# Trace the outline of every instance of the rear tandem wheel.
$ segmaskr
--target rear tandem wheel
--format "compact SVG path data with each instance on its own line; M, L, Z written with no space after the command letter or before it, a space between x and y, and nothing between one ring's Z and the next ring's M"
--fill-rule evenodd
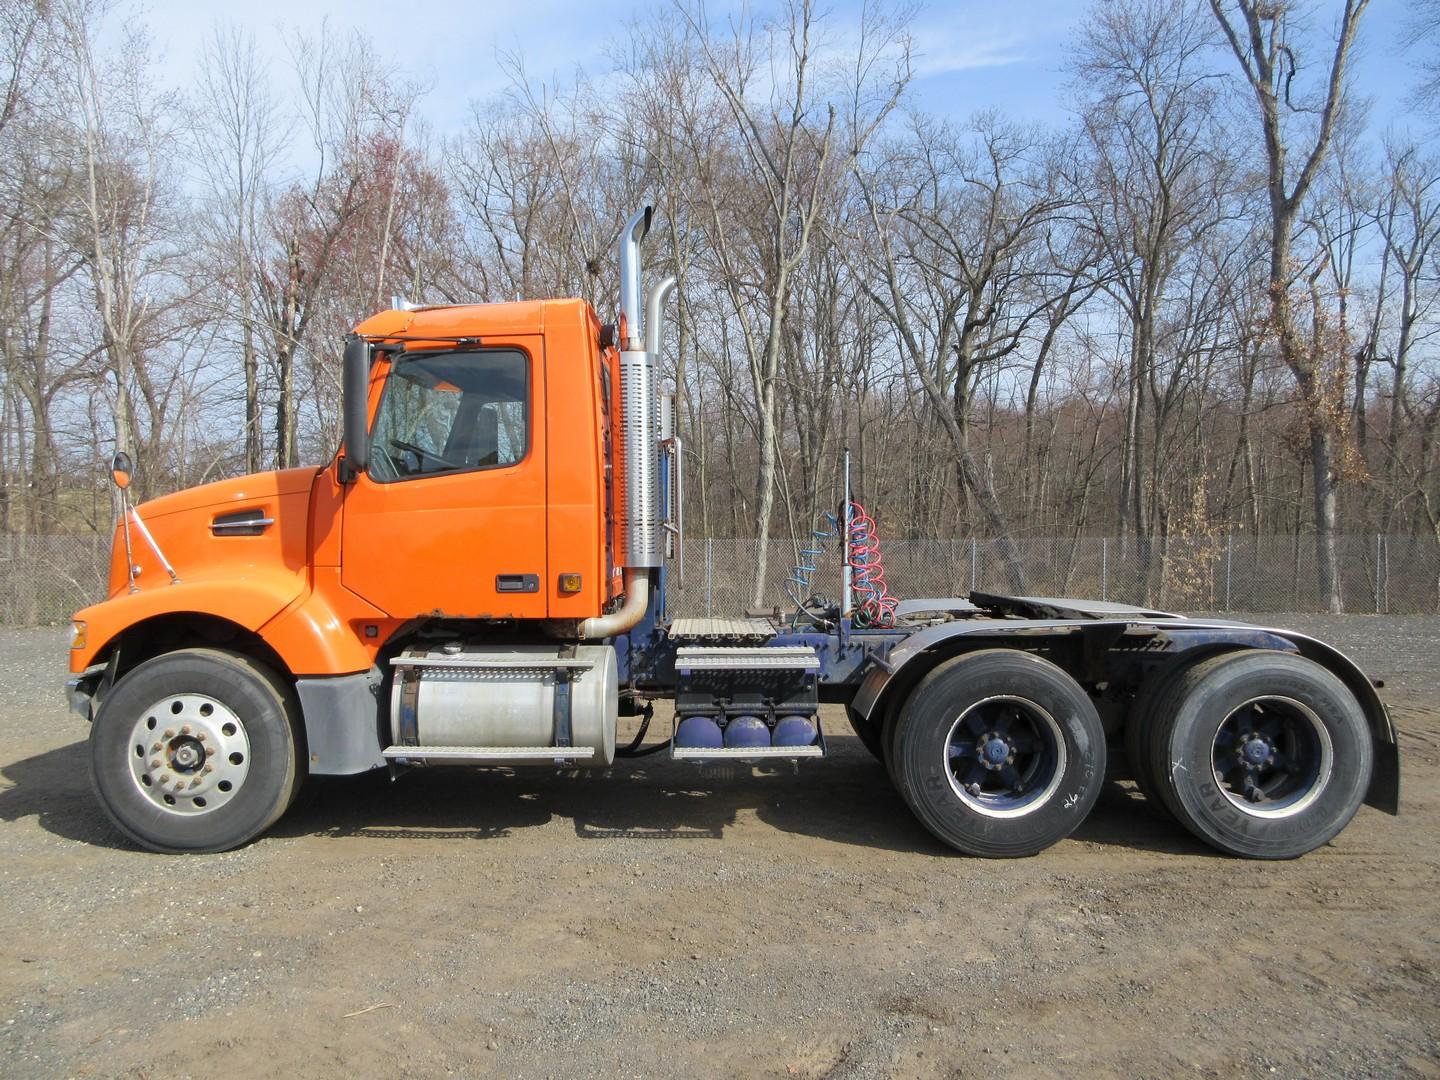
M1308 659L1286 653L1245 649L1199 661L1168 680L1154 697L1141 760L1134 764L1169 811L1196 836L1224 852L1253 858L1288 859L1307 853L1332 839L1352 818L1364 799L1373 767L1373 749L1368 724L1354 696L1336 676Z
M1060 668L1039 656L1010 649L994 649L971 653L943 663L925 676L887 727L888 764L899 792L921 823L942 841L964 852L985 857L1019 857L1035 854L1068 835L1089 813L1103 785L1106 753L1104 732L1094 704L1079 684Z

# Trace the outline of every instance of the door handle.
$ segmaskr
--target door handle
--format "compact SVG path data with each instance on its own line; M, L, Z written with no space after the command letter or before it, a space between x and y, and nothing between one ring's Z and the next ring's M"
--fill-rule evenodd
M539 593L539 574L496 574L496 591L503 593Z

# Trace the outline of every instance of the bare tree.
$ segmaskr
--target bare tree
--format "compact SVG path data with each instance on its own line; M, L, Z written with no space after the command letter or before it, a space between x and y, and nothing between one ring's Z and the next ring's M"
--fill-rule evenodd
M1385 443L1387 459L1385 470L1392 500L1384 509L1380 527L1389 528L1395 499L1415 495L1415 469L1406 470L1406 440L1416 422L1423 423L1412 402L1413 365L1417 348L1433 337L1438 329L1433 321L1440 298L1440 282L1436 278L1435 255L1440 249L1440 161L1424 154L1414 145L1391 140L1387 146L1385 188L1375 217L1384 245L1383 282L1388 275L1396 294L1392 301L1397 307L1390 347L1381 357L1392 369L1390 409ZM1423 468L1418 478L1423 490L1425 479Z
M1025 571L1004 507L972 443L973 408L983 380L1017 353L1054 310L1045 232L1056 223L1069 198L1057 184L1059 173L1046 162L1040 134L987 113L974 119L970 139L940 124L919 124L914 129L913 169L891 173L883 194L877 177L861 181L876 235L877 283L872 294L893 325L899 346L950 442L961 497L973 498L991 534L997 538L1012 589L1025 590Z
M1345 0L1323 86L1314 104L1291 95L1297 71L1300 42L1289 35L1294 23L1291 3L1262 3L1257 0L1210 0L1211 8L1251 90L1263 136L1270 215L1270 259L1269 282L1272 324L1282 359L1294 375L1306 415L1312 476L1319 590L1330 611L1343 611L1335 533L1338 522L1337 490L1346 453L1343 384L1348 365L1334 363L1332 344L1314 320L1307 336L1293 297L1304 273L1296 266L1294 244L1300 212L1329 150L1343 104L1349 56L1368 0ZM1290 164L1290 145L1296 138L1305 139L1298 169ZM1304 131L1294 122L1298 117L1309 125Z
M244 462L247 473L263 468L263 423L260 378L260 341L257 335L257 274L265 228L263 213L282 147L279 112L270 92L267 69L258 55L254 38L233 27L216 27L204 49L198 81L198 100L207 122L199 125L196 134L196 150L209 200L205 237L214 265L225 268L221 284L226 303L225 317L236 329L244 383Z
M1087 209L1105 258L1103 279L1128 325L1129 357L1119 499L1121 528L1134 528L1142 575L1149 572L1155 518L1164 513L1164 493L1152 485L1162 458L1165 415L1147 416L1147 402L1161 404L1174 398L1154 391L1156 360L1165 347L1159 326L1175 285L1184 293L1190 273L1185 261L1225 213L1226 155L1218 152L1214 107L1215 81L1207 62L1214 35L1191 0L1122 0L1094 8L1082 34L1076 65L1079 84L1089 103L1082 122L1095 158ZM1147 440L1147 430L1153 426L1157 437Z
M731 167L746 181L743 198L721 188L713 174L702 176L710 241L749 364L756 416L759 459L755 487L755 514L758 554L751 599L757 605L764 600L778 461L778 384L794 275L807 254L818 220L872 135L897 104L911 74L903 22L873 8L865 11L858 46L846 63L848 83L836 88L844 104L826 100L819 79L825 70L813 0L791 0L780 23L766 34L750 18L735 24L729 37L716 36L702 7L680 9L695 34L713 82L730 109L734 121L736 145ZM763 91L762 65L768 65L769 89ZM813 114L823 107L823 121Z
M176 119L180 111L173 97L157 93L149 82L147 42L132 32L113 60L101 61L94 48L99 16L81 0L60 7L68 70L71 109L64 135L71 140L80 176L70 239L80 256L99 322L103 380L111 395L116 448L137 452L137 488L144 492L165 440L165 425L176 368L150 364L147 351L176 297L171 276L179 253L167 214L175 175L170 163L178 157Z

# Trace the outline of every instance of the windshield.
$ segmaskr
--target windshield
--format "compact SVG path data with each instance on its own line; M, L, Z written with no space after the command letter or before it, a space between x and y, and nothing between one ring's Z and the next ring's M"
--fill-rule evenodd
M442 353L398 354L390 371L371 433L370 475L381 483L451 472L502 467L519 463L528 449L528 361L518 350L485 350Z

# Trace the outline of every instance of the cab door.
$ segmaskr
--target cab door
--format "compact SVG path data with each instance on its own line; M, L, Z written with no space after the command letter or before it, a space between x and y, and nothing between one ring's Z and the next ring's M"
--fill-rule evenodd
M539 335L486 341L483 348L398 352L393 358L371 426L369 467L345 491L341 560L343 585L393 617L542 618L546 615L547 496L543 342Z

